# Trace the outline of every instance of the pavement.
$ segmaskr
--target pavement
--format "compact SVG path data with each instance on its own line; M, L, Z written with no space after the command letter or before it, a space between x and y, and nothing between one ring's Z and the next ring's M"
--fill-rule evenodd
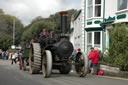
M128 85L128 79L124 78L112 77L107 76L103 76L91 75L89 74L85 77L84 78L78 77L76 73L74 72L70 72L70 74L66 75L59 74L59 72L57 71L53 71L51 78L43 78L42 74L38 74L32 75L28 72L30 71L23 71L19 70L18 65L18 64L11 65L11 61L9 60L0 60L0 85Z

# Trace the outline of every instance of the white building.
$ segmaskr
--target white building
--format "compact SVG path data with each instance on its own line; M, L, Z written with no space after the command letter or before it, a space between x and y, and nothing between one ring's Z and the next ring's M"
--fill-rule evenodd
M82 21L81 20L82 25L80 24L82 26L81 29L79 28L75 28L75 30L79 29L77 32L77 33L81 33L82 38L81 41L81 46L80 48L87 53L91 52L90 51L90 47L96 47L98 48L104 53L107 47L108 49L110 41L109 36L109 30L112 28L113 24L120 22L127 23L128 23L128 0L81 0L81 5L82 9L81 13ZM78 41L74 40L76 42L73 44L80 42ZM76 36L78 35L74 33L74 36Z
M72 15L71 26L71 33L70 40L72 43L74 47L74 49L82 48L82 14L80 9L77 14L75 15L77 16Z

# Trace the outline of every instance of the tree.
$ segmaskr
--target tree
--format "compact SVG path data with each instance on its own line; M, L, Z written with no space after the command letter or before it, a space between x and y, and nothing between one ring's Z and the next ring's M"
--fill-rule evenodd
M16 34L15 39L16 37L15 41L15 45L18 45L21 40L21 36L23 32L23 25L19 19L14 16L12 16L8 14L4 14L3 10L1 8L0 11L0 49L6 49L12 45L12 41L11 43L12 40L11 41L9 40L12 39L13 36L13 22L15 19L16 22L15 29L16 33L15 31ZM6 41L10 41L11 42L8 42Z
M30 25L26 28L24 29L28 29L24 31L22 38L23 41L27 41L28 42L34 37L38 38L40 33L44 27L47 31L50 30L54 29L55 26L53 22L52 24L52 22L47 20L48 19L41 19L43 20L35 21Z
M28 41L26 42L30 41L33 37L39 37L39 34L44 27L48 32L48 30L52 30L56 31L61 30L60 14L59 13L61 12L58 12L54 14L49 16L48 18L43 18L39 16L32 20L32 21L30 25L25 27L25 28L22 38L23 41ZM68 26L67 27L69 32L70 28L70 23L72 14L76 13L77 11L73 9L69 10L68 11L68 15L67 24Z
M107 62L111 64L118 65L119 66L121 70L128 70L128 32L127 25L125 24L116 24L114 28L111 29L110 35L112 42L112 44L110 46L108 51L109 53L108 52Z
M4 13L2 9L0 9L0 13L4 14L2 13Z
M12 37L11 37L7 34L2 32L1 34L0 32L0 48L3 50L7 50L12 44Z

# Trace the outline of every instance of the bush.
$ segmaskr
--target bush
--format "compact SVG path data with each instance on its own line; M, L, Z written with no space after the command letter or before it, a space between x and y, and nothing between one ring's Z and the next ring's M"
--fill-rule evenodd
M108 52L108 54L106 58L106 61L108 64L117 65L119 66L121 70L125 71L127 70L128 72L128 32L127 25L125 24L116 24L110 31L110 37L112 41L112 42L109 47Z

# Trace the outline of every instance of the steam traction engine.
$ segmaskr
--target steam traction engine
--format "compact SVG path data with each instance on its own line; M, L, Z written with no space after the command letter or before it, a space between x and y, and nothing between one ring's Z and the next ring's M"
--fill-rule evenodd
M66 37L67 20L67 12L62 12L60 13L61 17L61 23L62 33L58 36L60 37L54 38L45 38L41 40L37 43L32 43L30 50L29 56L29 60L30 72L31 73L33 74L38 73L42 70L42 73L45 78L47 78L51 76L52 69L56 69L60 71L61 74L68 74L70 72L72 64L72 59L71 61L70 57L72 54L73 50L73 46L71 42L69 40L67 35ZM80 77L82 77L86 76L88 68L88 61L87 57L84 52L80 52L78 53L77 54L75 61L74 59L76 72Z

